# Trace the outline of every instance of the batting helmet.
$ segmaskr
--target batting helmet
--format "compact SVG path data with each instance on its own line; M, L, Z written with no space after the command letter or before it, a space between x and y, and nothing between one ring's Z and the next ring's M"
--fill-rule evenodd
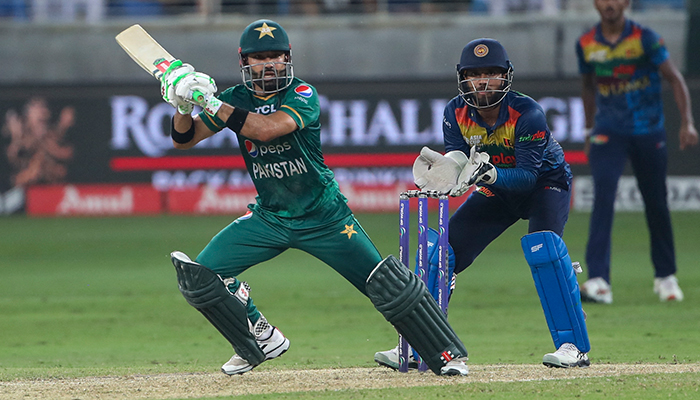
M262 19L252 23L245 28L240 37L239 54L239 63L241 70L242 81L249 90L269 94L281 91L290 85L294 76L291 58L291 45L286 31L277 23L271 20ZM272 61L254 64L249 64L249 55L264 52L279 52L284 54L284 61ZM265 77L265 71L274 71L274 77ZM261 70L256 72L251 68L260 65L264 66Z

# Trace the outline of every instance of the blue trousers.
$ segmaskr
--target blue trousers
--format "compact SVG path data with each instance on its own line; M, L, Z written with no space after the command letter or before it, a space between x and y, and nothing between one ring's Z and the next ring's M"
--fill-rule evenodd
M589 162L594 183L594 202L590 220L589 234L586 252L586 261L588 268L589 278L601 277L610 283L611 236L614 213L614 205L619 179L629 158L644 202L647 225L650 233L651 255L656 277L664 277L676 273L676 266L672 225L667 200L666 176L668 159L665 132L660 134L627 136L609 135L607 142L590 145Z
M449 224L449 241L455 252L455 273L459 273L468 267L481 252L494 240L509 227L521 219L529 220L528 233L544 230L550 230L562 236L569 212L570 200L570 182L562 177L560 183L548 182L539 182L535 189L528 194L510 195L500 195L484 188L473 192L469 197L458 209L451 218Z

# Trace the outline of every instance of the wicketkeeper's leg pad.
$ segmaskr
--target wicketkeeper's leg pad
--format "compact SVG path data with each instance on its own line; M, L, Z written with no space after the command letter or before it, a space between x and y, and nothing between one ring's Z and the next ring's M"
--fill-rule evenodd
M450 325L434 299L428 291L424 283L413 273L403 266L399 260L390 255L379 263L369 276L366 285L368 296L378 311L383 315L420 355L432 371L439 376L441 368L454 358L467 357L467 350Z
M521 240L522 248L526 259L530 267L535 284L554 343L557 349L564 343L573 343L580 351L585 353L590 350L590 345L582 307L579 288L574 269L564 241L555 233L551 231L539 231L524 236Z
M251 331L246 306L248 295L245 285L241 284L234 294L229 291L221 276L202 265L193 261L186 255L180 252L173 252L170 257L176 270L179 289L187 302L203 314L232 345L236 353L254 366L258 365L265 360L265 355L258 345Z

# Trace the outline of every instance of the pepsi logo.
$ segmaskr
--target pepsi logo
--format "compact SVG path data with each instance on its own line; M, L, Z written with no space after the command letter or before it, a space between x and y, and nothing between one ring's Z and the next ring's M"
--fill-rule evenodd
M313 95L313 91L312 90L309 86L305 85L301 85L295 88L295 92L300 95L307 98L312 96Z
M254 158L258 156L259 152L257 146L252 142L248 140L245 140L245 145L246 149L250 156Z

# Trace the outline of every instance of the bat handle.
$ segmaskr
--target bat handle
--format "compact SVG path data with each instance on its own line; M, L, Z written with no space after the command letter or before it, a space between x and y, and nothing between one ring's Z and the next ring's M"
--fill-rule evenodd
M198 103L200 103L205 100L205 97L203 93L197 90L194 91L192 96L194 100Z

